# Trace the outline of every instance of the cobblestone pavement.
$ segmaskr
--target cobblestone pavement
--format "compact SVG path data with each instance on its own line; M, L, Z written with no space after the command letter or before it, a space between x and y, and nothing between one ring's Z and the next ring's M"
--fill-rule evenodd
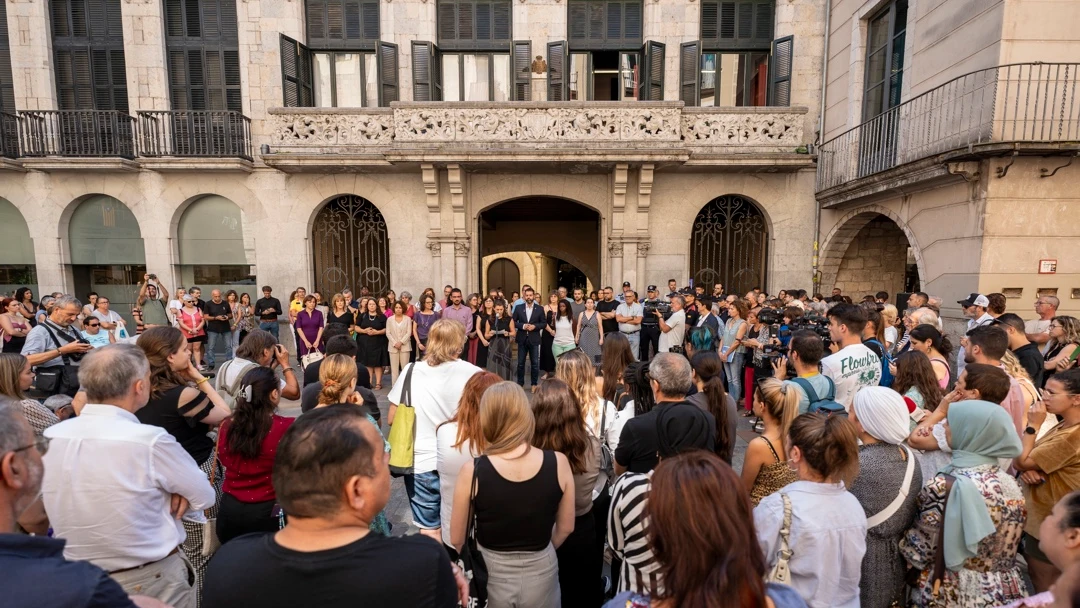
M392 526L392 531L395 536L417 533L418 529L412 525L412 518L408 498L406 494L403 480L399 478L393 478L390 500L385 511L387 517ZM733 466L736 472L741 471L747 442L756 436L751 427L750 419L739 416L738 421L738 438L733 457ZM389 388L388 384L384 388L375 392L379 399L379 406L384 422L388 414L389 403L387 399ZM300 416L299 401L285 401L280 404L280 414L288 416Z

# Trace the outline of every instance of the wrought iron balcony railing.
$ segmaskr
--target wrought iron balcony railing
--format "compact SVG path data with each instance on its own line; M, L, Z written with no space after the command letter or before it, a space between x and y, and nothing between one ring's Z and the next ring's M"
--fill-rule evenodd
M143 157L207 157L220 158L231 157L252 160L252 151L250 119L238 112L226 111L200 111L177 110L173 111L138 111L139 155Z
M1080 140L1080 63L1035 63L1005 65L976 71L960 76L886 111L826 142L819 147L817 186L819 192L911 162L953 150L965 149L977 145L1005 142L1047 143Z
M15 159L19 156L19 143L18 118L15 114L6 113L0 113L0 157Z
M58 156L63 157L116 157L131 159L135 158L134 131L134 119L125 112L114 110L35 110L20 112L18 116L21 154L26 157Z

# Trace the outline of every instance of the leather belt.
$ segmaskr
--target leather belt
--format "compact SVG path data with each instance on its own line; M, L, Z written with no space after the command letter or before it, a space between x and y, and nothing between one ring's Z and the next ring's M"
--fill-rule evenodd
M628 335L639 333L640 329L636 331L629 332L623 331L621 333Z
M122 573L137 570L164 560L173 555L178 553L180 547L176 547L163 558L132 567L115 570L109 572L110 575Z

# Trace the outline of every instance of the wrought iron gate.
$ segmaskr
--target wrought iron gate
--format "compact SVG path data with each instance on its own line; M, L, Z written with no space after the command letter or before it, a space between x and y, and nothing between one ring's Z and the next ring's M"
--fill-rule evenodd
M358 294L361 288L366 287L373 293L385 293L389 288L389 252L387 227L383 216L376 206L360 196L344 195L331 200L318 214L314 223L312 239L314 252L315 287L326 299L348 287Z
M743 294L757 286L765 289L767 259L768 231L764 216L752 200L736 195L726 195L714 199L702 208L693 225L690 247L690 271L695 285L704 285L707 292L711 292L712 285L717 282L723 283L726 293Z

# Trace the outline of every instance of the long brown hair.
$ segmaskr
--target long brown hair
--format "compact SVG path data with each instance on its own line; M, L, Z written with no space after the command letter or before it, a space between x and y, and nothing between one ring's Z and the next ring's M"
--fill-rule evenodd
M658 574L664 590L653 592L658 599L670 600L671 606L692 606L696 608L757 608L766 604L764 577L766 562L757 541L749 496L732 468L715 455L699 449L660 461L652 476L652 487L645 508L649 523L648 534L649 545L659 564Z
M586 453L590 446L581 411L577 406L572 393L566 383L558 379L546 379L541 382L532 404L535 426L532 444L539 449L561 452L567 457L573 473L578 474L585 472L587 466Z
M927 355L919 351L908 351L899 355L896 359L896 374L894 379L893 388L902 395L914 387L924 399L924 407L931 411L935 410L942 398L942 392L932 365Z
M28 361L28 359L19 353L2 353L0 356L0 395L8 397L12 399L21 400L26 398L21 388L20 377Z
M186 341L179 329L169 326L157 326L145 330L138 338L136 344L144 353L149 363L152 398L160 398L163 393L175 387L188 384L181 376L171 368L168 358L180 350Z
M703 383L703 393L706 398L709 412L714 416L716 427L716 453L726 462L731 463L735 441L729 430L729 414L727 404L727 395L722 377L723 364L718 354L713 350L697 351L691 360L691 364L694 372Z
M605 400L615 402L617 388L623 381L623 376L627 367L635 361L628 338L623 333L613 333L606 336L602 350L602 357L601 374L603 379L602 396Z
M830 482L844 481L849 486L859 473L858 438L855 426L846 416L829 416L819 413L810 413L799 416L792 422L789 433L790 443L787 450L797 446L802 453L802 457L811 468Z
M599 429L602 413L600 409L600 397L596 388L595 375L595 369L588 356L582 350L573 350L563 354L556 363L556 377L567 384L587 424L590 418L595 418Z
M458 426L453 448L458 449L468 440L471 450L475 453L482 453L486 445L480 422L479 408L481 399L485 391L502 380L499 375L490 372L482 371L475 374L469 379L464 387L455 415L441 425L456 422Z

